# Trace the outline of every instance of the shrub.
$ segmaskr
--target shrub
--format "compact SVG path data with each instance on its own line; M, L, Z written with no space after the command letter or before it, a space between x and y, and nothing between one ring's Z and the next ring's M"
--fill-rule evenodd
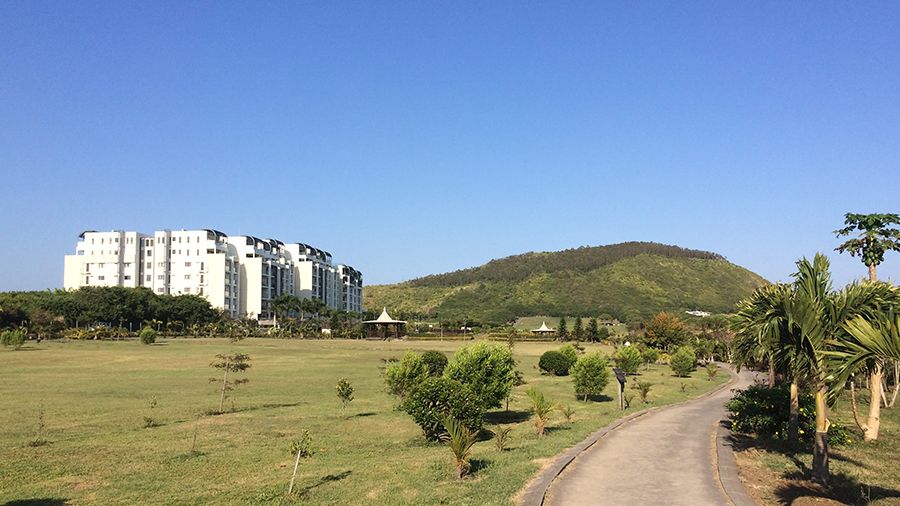
M444 372L445 377L456 380L463 384L468 385L477 397L483 409L499 407L510 392L516 380L515 361L510 350L506 346L483 341L476 344L459 349L455 354L453 359L447 366Z
M663 365L669 365L671 360L671 355L667 353L663 352L664 353L660 353L658 357L656 362Z
M311 456L315 453L312 447L312 441L311 436L308 430L304 430L300 438L291 440L289 448L292 455L298 455L299 453L300 458L306 458Z
M559 349L559 352L564 356L565 356L569 363L568 364L567 370L571 368L576 362L580 354L578 349L575 345L571 344L566 344Z
M149 345L155 343L157 335L156 331L150 327L144 327L140 332L139 337L142 344Z
M494 430L494 442L495 446L499 452L504 452L508 444L509 436L513 428L509 427L499 427Z
M0 333L0 342L4 346L10 346L17 350L22 347L25 341L25 332L19 328L14 330L7 330Z
M438 351L427 351L422 354L422 360L427 368L429 375L433 377L437 376L441 376L448 363L448 359L446 355Z
M640 352L636 346L625 346L618 349L615 355L616 366L621 369L627 374L637 374L639 367L643 361L643 359Z
M388 365L384 373L384 377L387 388L390 393L404 399L410 392L410 391L429 377L429 371L427 366L423 360L421 355L408 351L399 362Z
M718 370L718 365L713 362L709 362L706 366L706 370L708 375L708 380L712 380L713 379L717 376Z
M732 428L736 433L752 434L769 439L787 441L790 410L789 405L790 393L788 384L779 384L772 388L762 385L754 385L740 391L726 404L726 408L731 412ZM800 438L810 442L815 432L815 405L813 396L805 393L799 395L798 431ZM853 442L846 428L832 422L829 427L829 443L833 445L849 444Z
M633 389L638 391L642 402L645 404L649 402L647 400L649 392L653 384L646 381L639 381L634 382L632 386Z
M654 348L650 347L644 347L641 351L641 355L644 363L649 364L653 364L657 362L660 358L660 354L658 350Z
M554 408L551 402L545 398L543 393L534 388L532 388L527 391L528 396L532 402L532 411L535 417L534 425L535 425L538 436L544 436L546 425L549 420L549 416Z
M477 440L477 431L472 431L460 421L451 416L446 416L443 422L447 431L444 438L447 442L450 449L453 454L456 467L456 478L460 479L471 470L471 465L469 461L471 454L471 449Z
M608 368L608 360L606 356L600 352L596 352L580 358L573 367L572 372L576 396L583 397L583 401L587 401L589 395L597 395L601 393L608 383L610 378L610 372Z
M545 373L557 376L565 376L569 374L570 363L568 358L559 351L550 350L546 352L540 357L538 367Z
M426 439L437 441L445 431L443 423L445 417L450 416L458 420L470 430L477 433L483 425L483 409L478 398L471 388L455 380L443 377L425 379L411 391L401 407L405 410L421 428Z
M342 401L342 407L346 407L347 404L353 400L353 388L351 384L347 378L340 378L336 385L336 390L338 398Z
M692 348L684 346L678 349L675 354L672 355L670 361L670 366L674 374L679 377L687 377L693 372L696 366L696 357Z

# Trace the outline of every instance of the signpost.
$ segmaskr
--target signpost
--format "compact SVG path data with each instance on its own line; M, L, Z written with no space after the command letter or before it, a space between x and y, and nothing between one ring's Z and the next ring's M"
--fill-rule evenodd
M624 390L626 381L626 374L622 369L618 368L614 368L614 372L619 383L620 387L618 391L619 408L624 411L625 409L623 395Z

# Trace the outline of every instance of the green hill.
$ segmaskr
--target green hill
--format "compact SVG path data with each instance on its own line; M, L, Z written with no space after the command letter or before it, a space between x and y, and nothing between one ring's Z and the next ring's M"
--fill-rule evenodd
M694 309L716 312L731 311L735 303L767 281L750 271L730 263L719 254L654 243L631 242L605 246L585 247L557 252L528 253L495 260L481 266L449 273L428 276L397 284L364 287L364 305L368 308L388 307L398 314L440 315L442 319L471 319L488 322L505 322L520 316L543 315L577 315L590 316L607 315L625 321L644 319L662 310L680 311Z

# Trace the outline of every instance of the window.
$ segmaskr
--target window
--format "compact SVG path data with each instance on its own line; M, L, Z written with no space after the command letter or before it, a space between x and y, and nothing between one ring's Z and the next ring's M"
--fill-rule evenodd
M191 262L185 262L185 267L191 267Z
M101 276L103 275L99 276L98 275L98 280L105 280L105 276Z
M85 279L85 285L89 285L90 283L90 276L86 276Z
M152 262L146 262L146 267L147 269L151 269L152 267Z
M185 287L183 291L185 293L189 293L191 292L191 288L189 287Z
M166 262L158 262L158 267L163 268L165 268L166 264Z
M164 289L163 291L163 288L159 287L161 288L157 288L157 292L159 293L163 293Z
M130 280L131 278L131 276L129 275L125 275L124 278L124 280Z
M131 263L126 262L125 264L124 262L124 268L127 268L125 269L131 268Z
M99 263L98 266L99 268L103 268L105 264L103 263Z
M148 249L146 255L148 256L152 256L152 250L150 249Z
M163 275L158 275L157 279L162 281L163 280L165 279L165 276Z
M191 275L190 274L186 274L184 277L185 280L189 280L191 277Z
M146 275L145 277L145 281L149 283L152 279L152 276L150 275Z

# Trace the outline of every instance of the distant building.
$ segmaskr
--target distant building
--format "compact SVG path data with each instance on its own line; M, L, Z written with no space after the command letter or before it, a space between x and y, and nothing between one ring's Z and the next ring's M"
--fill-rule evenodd
M689 314L694 316L703 317L707 317L711 315L711 313L710 312L695 310L688 310L690 311L685 311L686 314Z
M329 308L362 313L362 273L344 264L333 265L331 254L301 243L286 244L276 239L263 239L251 236L230 236L215 230L202 230L157 231L150 235L129 231L96 232L88 230L79 236L74 255L65 255L64 289L75 289L86 286L146 287L158 294L193 294L206 298L212 306L223 310L232 317L247 317L255 319L269 319L273 312L271 301L284 294L320 300Z

